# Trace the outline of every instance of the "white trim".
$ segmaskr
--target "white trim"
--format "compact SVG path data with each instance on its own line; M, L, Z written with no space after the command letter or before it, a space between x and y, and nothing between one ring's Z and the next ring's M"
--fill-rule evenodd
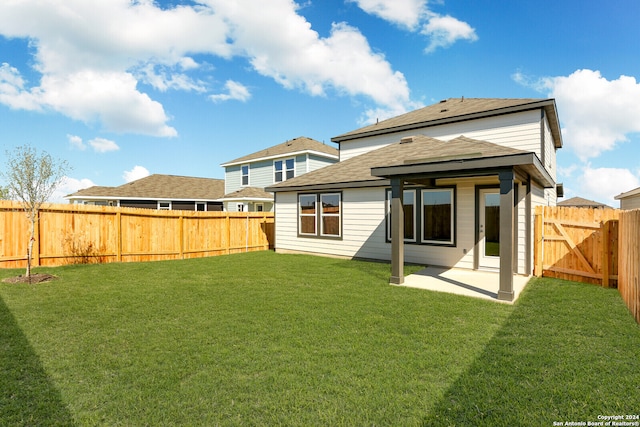
M336 160L339 160L339 155L333 155L313 150L303 150L299 151L287 153L283 153L276 155L242 160L235 162L224 163L219 166L226 167L251 163L268 160L283 158L305 154L312 154L318 156Z
M157 209L160 210L172 210L172 202L170 201L160 201L160 199L157 203ZM168 204L168 207L164 207L160 206L163 204Z

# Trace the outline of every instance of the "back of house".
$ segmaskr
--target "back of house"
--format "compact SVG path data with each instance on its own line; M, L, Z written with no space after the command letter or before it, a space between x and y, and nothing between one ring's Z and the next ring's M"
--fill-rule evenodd
M403 236L401 254L405 262L460 268L498 270L510 261L513 273L529 275L533 266L533 213L536 205L555 205L557 200L556 183L556 150L563 147L555 101L551 99L478 99L454 98L333 137L340 147L340 162L266 188L275 193L276 215L276 250L282 252L302 252L338 256L385 260L393 259L392 244L395 234ZM397 200L402 205L394 219L392 206Z

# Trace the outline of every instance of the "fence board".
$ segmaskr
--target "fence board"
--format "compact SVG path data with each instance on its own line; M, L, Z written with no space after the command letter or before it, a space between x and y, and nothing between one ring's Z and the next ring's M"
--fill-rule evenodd
M145 209L56 204L46 204L41 210L37 229L38 239L34 246L34 265L60 265L77 262L127 262L190 258L269 249L273 247L274 237L274 217L272 213L243 213L176 211L160 211ZM26 266L26 257L29 234L29 224L18 202L0 201L0 268L21 268Z
M618 289L622 297L634 318L640 323L640 209L629 211L622 211L620 215L619 233L620 237L619 242L619 254Z

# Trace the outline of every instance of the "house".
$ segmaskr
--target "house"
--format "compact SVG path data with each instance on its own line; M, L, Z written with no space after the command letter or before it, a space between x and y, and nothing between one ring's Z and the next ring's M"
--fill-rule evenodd
M391 261L391 284L404 283L404 262L447 267L499 271L500 280L499 299L513 300L513 274L531 275L533 267L533 213L536 205L556 205L556 150L563 147L555 99L478 99L454 98L334 137L340 148L340 162L266 188L275 194L276 250L280 252L301 252L337 256Z
M220 179L204 178L169 175L154 174L116 187L95 186L78 191L64 197L71 203L156 209L165 210L222 211L222 202L218 200L224 195L224 181Z
M294 139L236 159L222 164L225 169L225 194L222 199L225 211L273 211L273 194L264 190L265 187L282 182L337 162L340 156L337 149L310 138L304 137L299 137Z
M635 209L640 209L640 187L620 194L613 198L620 201L620 209L628 210Z
M611 207L605 204L591 200L586 199L579 197L574 197L557 203L558 206L571 207L581 207L603 209L611 209Z

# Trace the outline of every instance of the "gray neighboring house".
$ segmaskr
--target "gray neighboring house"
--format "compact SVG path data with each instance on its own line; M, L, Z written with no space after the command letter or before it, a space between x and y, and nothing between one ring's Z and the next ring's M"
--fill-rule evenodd
M224 210L232 212L243 211L255 212L262 211L272 212L274 208L274 195L263 188L285 181L338 162L339 154L338 149L307 137L299 137L222 164L225 169L225 193L222 199L224 203Z
M557 204L558 206L571 207L583 207L590 208L607 209L607 208L611 209L612 207L602 203L591 200L586 199L579 197L572 197Z
M620 201L620 209L630 210L635 209L640 209L640 187L620 194L614 197L615 199Z
M224 194L224 180L220 179L155 174L115 187L95 186L78 191L65 197L70 203L156 209L161 210L219 211L223 210L223 203L219 200Z
M557 205L556 151L563 146L555 99L482 99L452 98L433 105L334 137L332 141L340 143L340 162L265 189L275 193L276 252L302 252L344 257L391 260L391 283L400 284L404 281L403 262L437 266L496 271L500 274L499 300L513 300L513 274L530 275L533 269L533 224L535 205Z

